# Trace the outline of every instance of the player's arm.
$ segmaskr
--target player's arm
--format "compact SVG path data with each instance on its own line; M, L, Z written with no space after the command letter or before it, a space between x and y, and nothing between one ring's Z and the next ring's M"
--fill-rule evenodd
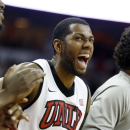
M39 91L41 82L37 84L36 84L34 88L32 89L30 95L29 93L27 97L28 99L28 103L24 104L19 104L24 108L30 104L31 104L31 103L35 98L37 95ZM45 74L43 70L41 70L41 69L37 64L30 62L25 62L27 63L23 63L16 66L18 67L15 69L15 73L16 72L23 69L28 68L33 68L37 70L42 71L44 74L45 77ZM42 77L42 82L44 79L44 77Z
M3 78L4 80L3 76L1 79L0 77L0 110L5 106L10 103L11 103L12 100L11 97L10 97L6 94L5 90L2 90L3 84Z
M3 108L2 107L9 103L9 101L6 96L1 90L2 90L3 80L3 78L0 78L0 104L2 104L0 108L0 130L9 130L9 128L12 128L12 130L17 130L17 125L19 121L19 120L24 119L27 121L29 121L29 116L22 111L21 107L17 104L11 104ZM28 99L25 98L21 100L20 103L24 103L28 102Z
M110 130L114 129L119 120L121 119L124 113L125 109L123 108L123 104L122 104L124 99L123 94L124 88L116 87L118 86L114 86L107 89L99 95L96 98L92 104L91 103L90 109L85 122L82 130ZM116 94L117 92L117 88L118 90L118 94ZM120 89L122 90L119 90Z
M17 130L17 125L20 120L25 119L27 121L29 121L29 116L23 112L21 107L17 104L9 104L9 105L0 110L0 130L8 130L6 129L10 130L8 129L11 128L11 130ZM20 101L22 102L20 103L24 103L28 101L27 99L24 99Z
M36 85L32 86L32 84L28 85L31 87L28 87L28 91L26 91L30 93L23 92L23 94L27 94L23 96L26 97L27 97L29 101L27 101L29 102L25 104L21 104L23 108L24 107L28 106L28 104L30 104L35 98L36 97L40 87L41 82L42 82L45 75L45 74L38 65L34 64L36 63L27 62L25 63L24 63L17 65L14 71L13 70L13 74L17 74L16 73L23 70L24 69L32 69L32 68L36 71L37 71L36 75L34 71L34 74L32 71L32 75L30 78L31 73L30 75L28 74L29 75L25 74L20 77L22 78L27 81L25 82L28 83L28 80L34 80L34 84ZM14 83L16 84L18 88L20 88L18 84ZM25 87L26 87L25 83L24 86ZM21 90L20 93L22 93ZM42 72L42 77L41 75ZM40 79L39 77L40 75Z
M35 64L31 63L22 63L24 64L19 64L21 65L11 67L5 75L3 81L3 85L2 83L3 88L0 94L0 98L1 102L0 103L0 107L2 107L8 104L13 102L17 102L21 100L23 98L27 96L32 93L32 91L36 88L40 86L40 83L44 80L42 79L45 75L44 72L39 69Z
M2 89L3 82L3 78L4 77L0 78L0 109L4 106L8 104L8 101L4 91Z

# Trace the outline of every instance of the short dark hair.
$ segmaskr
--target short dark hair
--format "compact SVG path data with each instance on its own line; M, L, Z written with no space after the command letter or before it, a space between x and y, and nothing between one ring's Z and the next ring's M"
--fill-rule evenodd
M79 18L71 17L69 18L67 18L58 23L55 28L53 32L52 39L52 44L54 51L54 55L56 52L53 45L53 41L56 39L58 39L64 41L64 39L66 36L66 35L70 33L70 28L69 28L71 24L79 23L80 24L88 25L89 27L89 24L84 20Z
M126 69L130 70L130 27L129 27L127 28L126 28L122 34L121 38L120 39L120 40L115 48L113 57L117 66L119 66L121 69L128 70Z

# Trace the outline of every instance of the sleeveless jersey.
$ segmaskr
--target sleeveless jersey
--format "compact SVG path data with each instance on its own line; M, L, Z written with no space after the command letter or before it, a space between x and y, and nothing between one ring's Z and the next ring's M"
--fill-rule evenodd
M18 130L45 130L79 130L85 115L88 101L89 91L87 87L83 81L78 77L76 75L74 82L74 95L67 97L61 92L56 83L52 74L52 72L48 62L47 61L43 59L33 61L37 64L40 65L46 74L46 77L45 75L42 87L41 92L38 97L32 105L24 111L25 113L29 114L30 118L30 122L27 122L23 120L19 122Z

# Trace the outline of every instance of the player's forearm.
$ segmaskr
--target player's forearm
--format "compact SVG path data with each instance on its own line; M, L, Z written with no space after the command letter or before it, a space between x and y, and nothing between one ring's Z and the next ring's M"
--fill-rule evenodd
M9 104L10 103L14 102L12 101L14 100L12 95L4 89L0 91L0 109Z

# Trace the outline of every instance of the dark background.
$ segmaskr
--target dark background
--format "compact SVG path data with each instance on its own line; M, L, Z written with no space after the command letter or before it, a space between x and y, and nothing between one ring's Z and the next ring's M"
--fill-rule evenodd
M4 23L5 27L3 31L1 32L0 33L0 76L3 77L8 68L14 64L18 64L22 62L29 62L40 58L47 59L51 59L53 55L53 51L51 43L51 39L53 30L57 23L66 18L71 16L64 15L45 12L31 10L19 8L14 7L6 6L4 16L5 14L5 18ZM94 53L92 58L88 66L86 75L82 77L86 84L88 84L90 88L92 95L95 90L109 78L115 74L119 73L119 68L117 68L114 62L113 57L113 53L115 45L117 44L124 29L125 28L129 26L129 24L125 23L107 21L84 18L82 19L84 19L88 22L92 30L93 34L95 38L94 47Z

